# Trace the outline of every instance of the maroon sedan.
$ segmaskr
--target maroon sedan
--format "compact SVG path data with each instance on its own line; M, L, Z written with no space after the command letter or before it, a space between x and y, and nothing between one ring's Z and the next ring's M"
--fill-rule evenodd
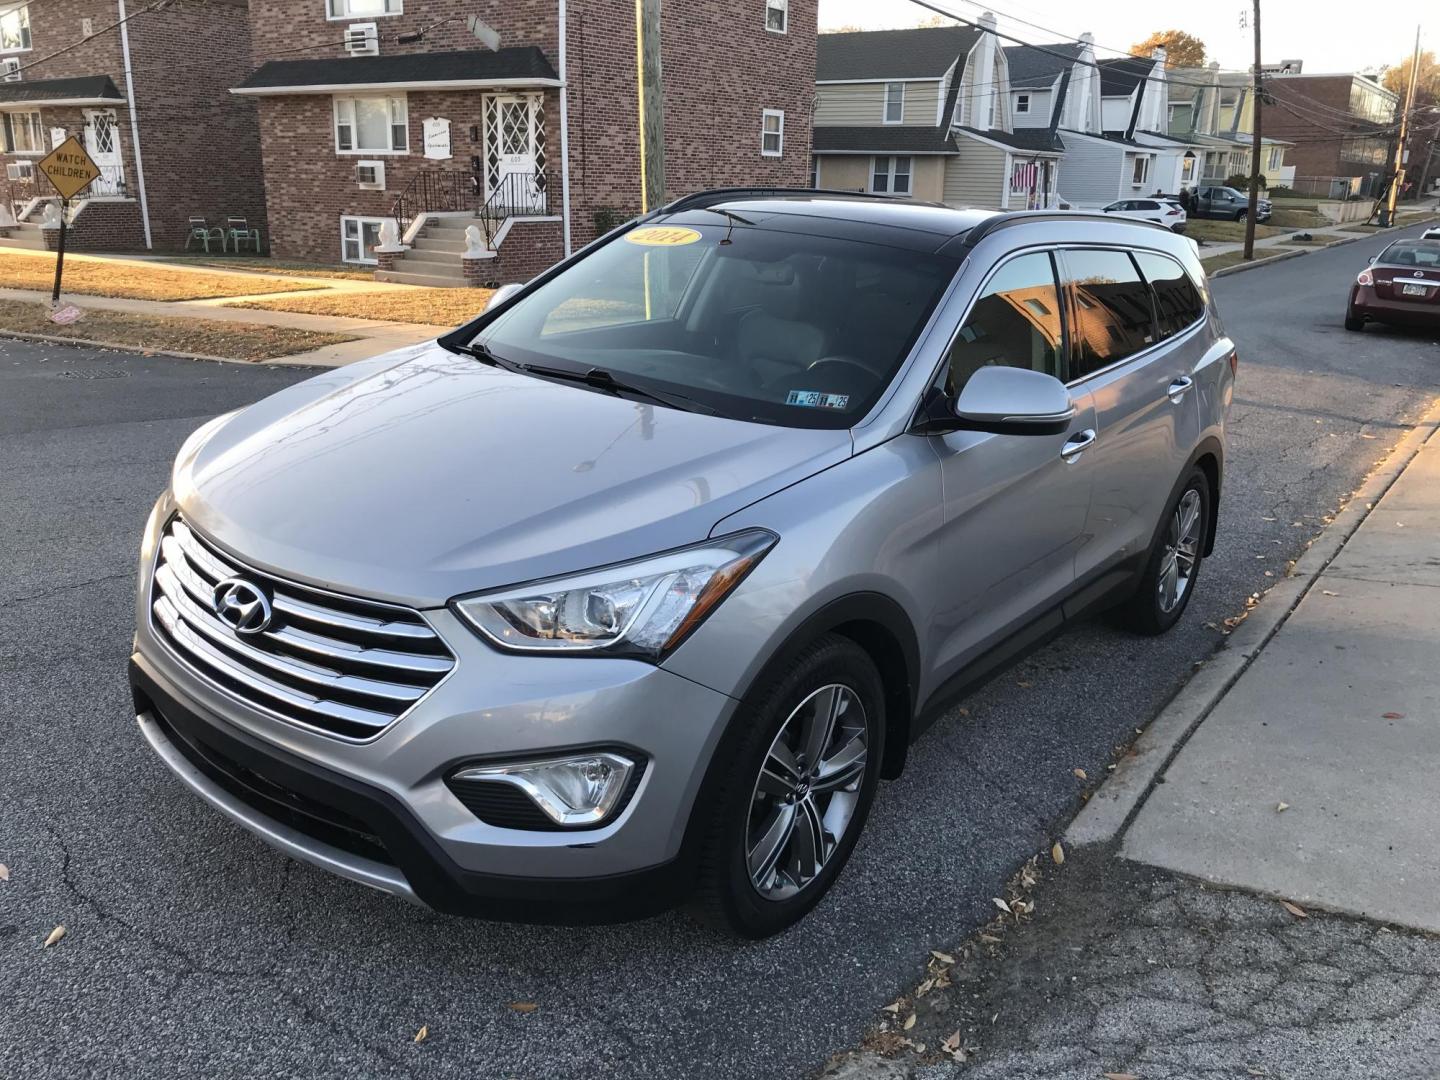
M1359 331L1370 321L1418 326L1440 327L1440 240L1422 239L1404 239L1391 244L1358 275L1350 293L1344 323L1346 330Z

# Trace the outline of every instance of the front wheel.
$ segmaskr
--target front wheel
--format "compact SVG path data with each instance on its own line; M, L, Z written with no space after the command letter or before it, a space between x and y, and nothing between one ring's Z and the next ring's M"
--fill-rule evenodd
M1245 210L1241 210L1236 213L1235 220L1238 222L1244 222L1249 212Z
M761 689L752 706L736 719L744 733L715 804L701 863L697 915L747 938L764 938L787 928L811 910L834 883L853 850L878 786L885 728L883 683L871 657L850 639L828 634L809 646Z
M1188 475L1183 486L1168 508L1136 592L1120 612L1123 623L1136 632L1148 635L1165 633L1179 620L1192 595L1203 558L1212 494L1206 473L1196 466Z

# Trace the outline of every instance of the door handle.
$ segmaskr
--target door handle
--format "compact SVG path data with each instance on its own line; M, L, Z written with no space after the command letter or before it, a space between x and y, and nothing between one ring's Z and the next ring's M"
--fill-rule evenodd
M1067 440L1061 451L1061 457L1068 463L1073 464L1085 450L1094 444L1098 437L1096 431L1092 429L1085 429L1077 433Z
M1182 376L1170 384L1167 391L1168 396L1172 403L1180 404L1184 396L1194 385L1194 380L1187 376Z

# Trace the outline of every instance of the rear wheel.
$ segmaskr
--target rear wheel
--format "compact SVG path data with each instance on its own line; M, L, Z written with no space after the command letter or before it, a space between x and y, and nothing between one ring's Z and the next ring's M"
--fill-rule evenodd
M715 806L702 859L697 904L699 917L751 939L775 934L799 920L821 900L846 864L866 819L878 785L885 727L883 684L870 656L850 639L829 634L808 647L760 691L747 715L737 717L744 734Z
M1348 331L1363 331L1365 326L1365 320L1361 317L1355 315L1347 311L1344 321L1344 328Z
M1203 558L1212 494L1206 473L1196 466L1188 475L1183 486L1168 508L1159 534L1153 546L1137 591L1120 611L1121 621L1135 632L1155 636L1168 630L1179 620L1192 595Z

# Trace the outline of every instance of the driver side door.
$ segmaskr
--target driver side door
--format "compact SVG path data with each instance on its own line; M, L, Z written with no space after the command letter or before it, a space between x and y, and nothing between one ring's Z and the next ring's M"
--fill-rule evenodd
M1073 585L1076 554L1082 544L1092 487L1085 448L1095 439L1095 411L1087 393L1075 398L1075 417L1059 434L991 434L961 430L931 437L940 460L943 497L941 564L931 641L939 678L944 679L1054 605ZM1040 371L1066 382L1069 378L1068 331L1054 257L1048 251L1034 251L1011 257L994 270L953 338L938 382L945 399L953 403L972 374L984 365L1004 365Z

